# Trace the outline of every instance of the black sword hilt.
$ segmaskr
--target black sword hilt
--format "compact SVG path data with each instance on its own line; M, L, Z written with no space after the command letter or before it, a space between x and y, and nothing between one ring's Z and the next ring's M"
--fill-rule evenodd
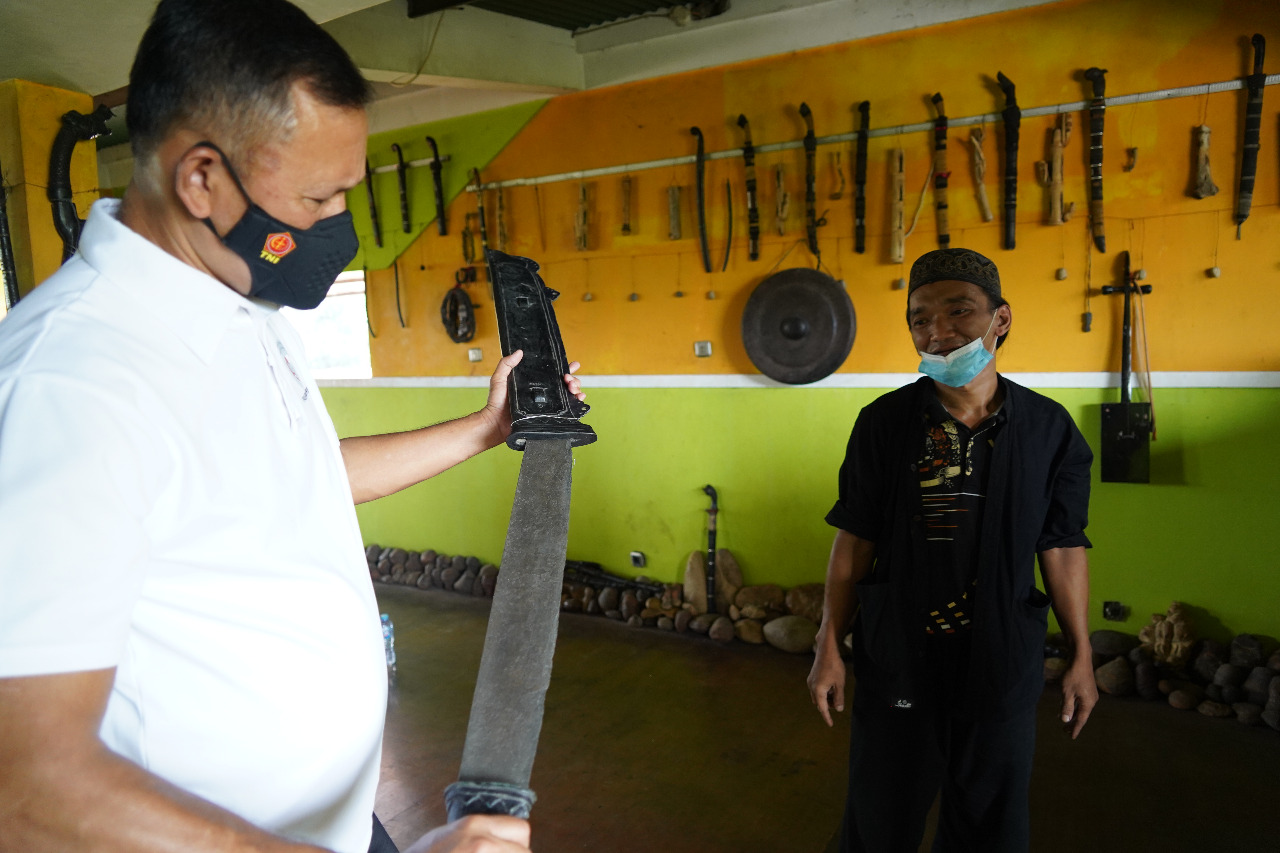
M1091 82L1093 94L1096 99L1102 99L1105 95L1105 75L1108 70L1095 67L1091 67L1084 72L1084 78Z
M533 260L487 249L485 255L492 284L501 347L504 357L519 349L524 355L508 377L508 397L512 420L507 446L522 451L530 440L568 439L574 447L593 443L597 439L593 429L579 420L591 408L568 393L563 377L568 373L568 362L552 303L559 294L547 286L537 273L539 265Z
M1016 85L1005 75L999 71L997 73L997 80L998 84L1005 96L1007 106L1017 106L1016 99Z
M1264 69L1265 47L1265 39L1263 35L1259 33L1255 33L1250 40L1254 50L1254 60L1253 71L1254 75L1262 75L1265 77Z
M433 159L430 164L433 180L433 185L439 236L447 236L447 227L442 178L442 161L440 157L436 140L430 136L424 137L432 150Z

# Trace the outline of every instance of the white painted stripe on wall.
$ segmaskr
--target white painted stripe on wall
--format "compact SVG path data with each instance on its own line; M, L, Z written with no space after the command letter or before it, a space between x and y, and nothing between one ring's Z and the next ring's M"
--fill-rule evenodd
M728 388L896 388L918 379L917 373L862 373L858 374L836 374L806 386L793 386L777 382L759 374L627 375L596 376L585 374L581 378L587 388L676 388L699 389ZM1226 372L1205 371L1201 372L1152 372L1152 383L1155 388L1280 388L1280 371L1244 371ZM377 378L318 380L319 387L384 388L487 388L489 377L375 377ZM1105 372L1005 373L1013 381L1032 388L1114 388L1119 386L1120 374Z

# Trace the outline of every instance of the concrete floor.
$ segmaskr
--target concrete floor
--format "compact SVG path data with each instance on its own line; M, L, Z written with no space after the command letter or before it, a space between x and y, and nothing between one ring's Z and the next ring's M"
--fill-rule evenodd
M740 644L721 646L701 638L635 629L596 616L564 615L532 784L539 797L533 811L533 849L539 853L563 851L769 852L822 853L831 842L843 805L848 730L846 718L829 730L812 709L804 684L811 658ZM1280 809L1275 808L1280 772L1280 734L1141 701L1104 698L1079 741L1064 738L1056 720L1060 698L1051 688L1041 702L1037 760L1031 794L1034 853L1133 851L1251 851L1280 849ZM450 593L378 586L379 601L397 626L398 676L390 697L377 812L401 848L444 819L443 789L456 778L488 612L488 602Z

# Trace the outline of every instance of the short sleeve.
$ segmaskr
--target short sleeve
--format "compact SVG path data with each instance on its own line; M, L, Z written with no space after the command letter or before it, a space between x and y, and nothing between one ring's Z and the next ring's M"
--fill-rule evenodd
M29 374L0 383L0 676L18 676L106 668L116 665L123 649L146 558L145 509L158 449L148 438L126 400L114 399L99 384L58 375Z
M1074 423L1064 411L1063 415L1067 420L1067 428L1059 451L1048 509L1036 547L1037 552L1058 548L1092 546L1084 531L1088 523L1088 507L1090 492L1090 473L1093 457L1092 451Z
M884 497L886 472L885 467L886 448L878 446L874 416L865 407L860 413L852 430L838 477L838 498L826 517L827 523L869 541L880 541L884 524L886 502Z

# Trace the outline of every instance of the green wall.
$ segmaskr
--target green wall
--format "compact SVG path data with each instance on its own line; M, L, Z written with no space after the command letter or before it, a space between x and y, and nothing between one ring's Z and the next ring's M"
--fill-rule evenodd
M836 473L851 425L860 407L884 391L878 389L589 389L593 409L586 419L601 437L596 444L577 450L569 554L629 575L628 551L643 550L649 557L648 576L676 581L688 551L705 547L706 497L700 488L710 482L720 493L719 544L734 551L748 583L794 584L822 580L832 533L822 519L835 497ZM1092 625L1136 631L1174 599L1199 607L1197 629L1220 639L1244 631L1280 636L1280 570L1267 544L1280 503L1268 485L1272 425L1280 420L1280 389L1156 389L1158 441L1153 444L1152 485L1100 484L1096 461L1091 509ZM499 562L519 464L519 454L500 448L402 493L358 508L365 542L472 555ZM464 414L483 405L482 389L325 388L324 396L341 436L411 429ZM1115 398L1115 390L1049 389L1044 392L1068 407L1097 453L1101 402ZM1101 621L1101 601L1118 600L1133 608L1126 625Z

